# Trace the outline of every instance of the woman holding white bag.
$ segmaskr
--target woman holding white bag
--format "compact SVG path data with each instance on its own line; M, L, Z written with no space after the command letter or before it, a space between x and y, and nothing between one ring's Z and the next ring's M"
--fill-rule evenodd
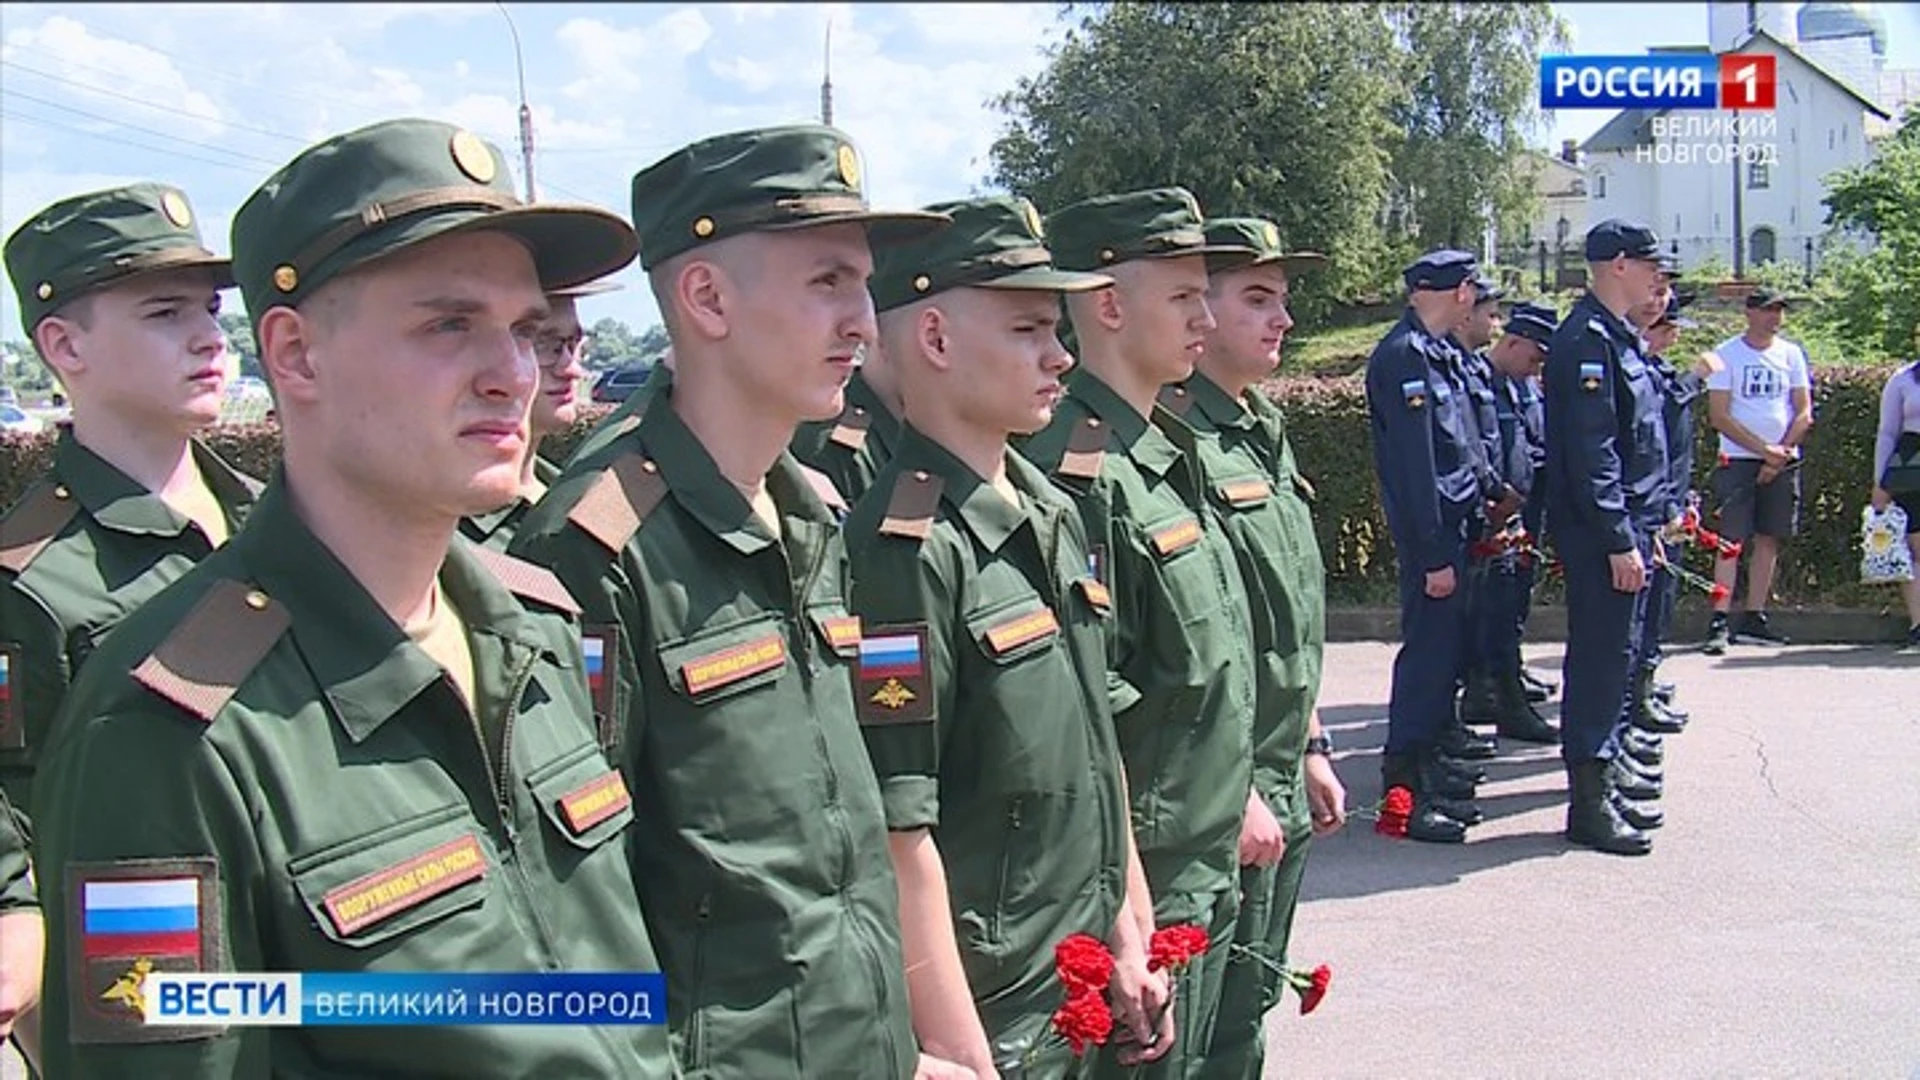
M1906 542L1915 564L1920 566L1920 359L1902 367L1889 378L1883 390L1874 459L1874 482L1870 507L1877 513L1886 511L1890 505L1898 505L1906 514ZM1901 584L1910 627L1901 652L1920 652L1920 574Z

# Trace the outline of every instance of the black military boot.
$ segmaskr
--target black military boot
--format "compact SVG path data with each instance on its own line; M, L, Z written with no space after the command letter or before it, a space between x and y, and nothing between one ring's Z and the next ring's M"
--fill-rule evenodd
M1431 751L1421 756L1417 764L1420 790L1425 793L1426 802L1438 813L1463 825L1475 825L1484 820L1484 812L1472 799L1474 792L1469 786L1463 794L1451 794L1458 791L1455 777L1449 772L1443 759Z
M1435 747L1449 757L1469 761L1487 760L1496 756L1498 750L1497 741L1476 734L1459 722L1445 724L1436 740Z
M1403 786L1413 794L1413 808L1408 820L1407 838L1432 843L1464 843L1466 832L1465 825L1438 812L1431 803L1431 797L1423 787L1419 755L1382 755L1383 792Z
M1549 700L1558 690L1558 685L1552 681L1544 679L1533 673L1527 665L1521 652L1516 648L1513 659L1529 701L1539 703Z
M1459 700L1458 713L1462 725L1494 725L1499 720L1499 705L1496 682L1490 672L1476 667L1467 673L1464 689Z
M1664 749L1661 737L1641 730L1629 725L1620 738L1620 746L1625 755L1629 756L1642 765L1661 765L1664 759Z
M1657 780L1639 773L1630 757L1623 755L1613 759L1610 774L1612 787L1629 798L1639 801L1655 800L1661 797L1663 790L1663 780Z
M1615 807L1608 778L1608 762L1598 759L1568 764L1569 796L1566 836L1571 842L1612 854L1641 855L1651 852L1651 839L1624 819Z
M1635 674L1629 715L1632 725L1653 734L1672 734L1681 732L1687 723L1685 717L1676 715L1665 706L1654 700L1651 693L1652 675L1650 670L1643 667Z
M1499 736L1525 742L1544 744L1556 744L1559 740L1559 731L1541 715L1527 698L1523 685L1517 675L1508 675L1500 680L1498 687L1499 710L1496 731Z
M1637 802L1626 797L1615 791L1611 796L1614 808L1621 818L1634 828L1645 831L1661 828L1664 823L1664 811L1654 802Z
M1486 780L1484 771L1452 761L1438 754L1430 755L1425 779L1434 794L1449 799L1473 799L1476 794L1476 786Z

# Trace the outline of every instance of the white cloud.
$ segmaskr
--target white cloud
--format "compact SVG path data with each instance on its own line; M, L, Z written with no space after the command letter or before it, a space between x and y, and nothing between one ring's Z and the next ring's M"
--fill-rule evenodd
M711 60L708 67L717 75L736 83L749 92L754 93L764 92L779 80L779 74L771 67L743 56L738 56L725 60Z
M717 132L809 120L818 115L823 37L831 21L836 122L859 142L876 205L907 206L966 195L980 183L1001 118L985 103L1043 65L1040 45L1056 31L1051 4L902 5L882 4L537 5L508 4L520 35L534 120L538 187L542 198L588 200L627 215L631 174L679 146ZM319 138L397 115L431 116L467 126L500 146L518 174L518 88L505 20L491 4L282 4L47 5L5 10L7 55L55 30L96 49L89 62L130 72L124 85L103 72L100 85L195 114L131 121L261 159L225 169L5 121L0 198L7 216L16 219L124 164L131 178L160 175L190 190L217 248L224 248L226 218L270 169ZM628 289L596 300L595 310L643 326L657 318L637 267L621 275ZM9 67L2 89L12 113L15 89L37 93ZM109 108L88 98L87 110L131 118L139 108L123 101ZM18 181L30 171L43 176L31 187Z
M223 132L220 110L206 94L193 88L167 56L139 44L96 35L75 19L55 15L36 27L10 30L0 46L0 58L8 64L7 90L151 126L182 130L182 134L202 138ZM53 111L73 115L55 107Z

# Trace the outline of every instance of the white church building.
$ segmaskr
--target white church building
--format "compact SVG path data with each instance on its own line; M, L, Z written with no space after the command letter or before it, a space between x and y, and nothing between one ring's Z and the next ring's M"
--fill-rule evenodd
M1826 234L1825 178L1839 169L1862 164L1872 156L1871 140L1885 133L1920 83L1913 72L1885 71L1886 24L1870 4L1802 3L1790 28L1787 3L1710 3L1708 45L1651 48L1654 53L1767 53L1776 57L1776 106L1771 114L1639 109L1623 109L1581 145L1589 221L1618 217L1649 223L1686 267L1716 258L1739 271L1775 259L1811 268L1819 263Z

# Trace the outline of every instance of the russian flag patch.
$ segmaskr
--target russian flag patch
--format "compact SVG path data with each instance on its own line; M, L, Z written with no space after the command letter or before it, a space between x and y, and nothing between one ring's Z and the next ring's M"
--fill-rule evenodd
M20 650L16 644L0 642L0 749L21 749L25 747L25 729L23 711L17 704L18 692L14 678Z
M224 935L217 884L217 863L211 856L69 864L65 874L65 905L68 930L67 980L73 1040L84 1043L119 1043L175 1041L204 1037L220 1029L149 1027L144 1024L142 985L151 972L194 972L220 970Z
M860 642L856 693L859 718L863 724L879 725L933 720L935 716L933 690L926 666L927 629L923 623L874 629L864 634Z

